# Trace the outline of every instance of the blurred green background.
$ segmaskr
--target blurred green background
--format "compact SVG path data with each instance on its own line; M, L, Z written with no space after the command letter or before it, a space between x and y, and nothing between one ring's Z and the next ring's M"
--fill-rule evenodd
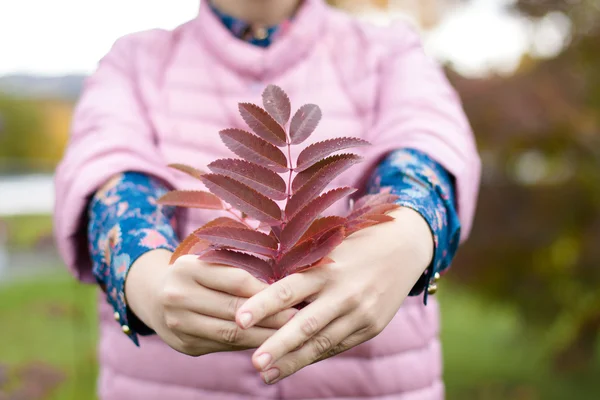
M478 211L471 239L462 247L452 268L440 284L446 385L449 399L600 399L600 390L600 64L600 2L596 0L563 1L553 0L502 0L344 1L329 1L360 16L407 15L423 28L425 37L441 28L449 38L458 28L477 36L476 28L449 22L457 9L495 2L502 12L523 23L524 50L512 68L487 68L484 73L472 73L456 58L439 57L462 98L474 130L483 161L483 177ZM93 399L96 374L96 288L76 283L62 268L52 241L50 176L62 153L68 134L69 119L84 77L75 74L57 78L13 74L0 77L0 399ZM554 51L540 51L551 38L560 42Z

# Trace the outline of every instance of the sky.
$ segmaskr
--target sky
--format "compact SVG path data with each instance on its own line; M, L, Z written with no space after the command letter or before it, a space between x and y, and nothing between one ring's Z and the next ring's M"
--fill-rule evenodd
M73 73L88 73L94 70L97 62L109 49L117 38L128 33L153 28L171 29L195 16L200 0L0 0L0 75L15 73L29 73L43 75L61 75ZM513 70L524 52L532 48L543 56L551 56L559 50L568 29L568 22L558 16L551 17L534 26L529 21L506 12L502 5L512 0L473 0L469 6L455 7L440 26L425 37L426 48L435 57L444 61L450 61L463 75L480 76L490 72L507 73Z

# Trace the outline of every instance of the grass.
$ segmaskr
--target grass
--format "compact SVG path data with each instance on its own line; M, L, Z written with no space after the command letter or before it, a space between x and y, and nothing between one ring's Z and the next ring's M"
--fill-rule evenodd
M515 400L548 400L571 399L583 400L600 398L600 354L591 370L576 376L554 376L547 365L549 356L542 332L538 334L532 331L513 309L499 305L486 303L466 293L445 285L440 292L443 314L442 334L445 356L445 377L449 399ZM95 290L91 287L77 284L66 273L62 272L52 276L0 286L0 362L14 369L32 363L44 363L55 367L65 377L58 389L45 397L51 400L93 399L97 369L95 353L96 333ZM15 387L24 383L13 377L10 386Z
M78 284L64 273L60 273L55 276L41 277L33 281L26 281L0 287L0 363L6 365L14 371L20 368L33 365L52 365L64 378L57 390L44 398L54 400L93 399L97 372L95 350L96 334L95 290L91 287ZM27 386L33 382L11 382L11 386Z

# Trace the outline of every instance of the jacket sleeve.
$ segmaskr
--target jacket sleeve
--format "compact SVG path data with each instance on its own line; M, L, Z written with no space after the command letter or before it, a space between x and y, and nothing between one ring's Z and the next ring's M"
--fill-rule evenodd
M55 178L55 189L54 232L60 254L71 272L79 279L86 282L94 282L86 236L87 218L85 210L93 193L114 175L127 171L141 172L155 177L166 183L170 181L170 175L162 156L157 149L155 135L148 122L144 105L140 102L136 84L135 55L138 50L136 36L129 36L118 40L108 54L101 60L95 73L87 79L84 89L74 113L69 140L65 154L56 171Z
M378 90L376 115L369 139L374 145L367 150L366 161L372 167L393 150L409 148L421 151L437 162L448 171L455 180L457 193L457 208L461 224L461 239L465 239L471 229L480 177L480 161L476 148L474 137L462 107L460 100L439 66L425 54L419 35L405 23L400 23L387 29L384 41L386 49L381 68L380 86Z

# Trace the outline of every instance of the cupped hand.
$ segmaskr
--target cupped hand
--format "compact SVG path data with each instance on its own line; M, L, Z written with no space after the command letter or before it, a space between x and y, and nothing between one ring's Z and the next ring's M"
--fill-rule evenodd
M412 209L402 208L391 213L395 220L363 230L348 238L329 255L335 262L286 277L250 298L237 310L236 321L249 332L267 318L303 301L310 303L301 310L286 324L260 346L253 354L253 364L261 373L265 383L274 383L313 363L341 353L378 335L389 323L416 282L430 263L433 255L433 237L425 220Z
M126 282L126 294L128 305L135 314L139 318L150 327L172 348L187 355L198 356L215 352L244 350L258 347L271 336L295 314L296 310L288 309L268 317L250 329L242 330L235 322L235 314L247 299L268 287L266 283L260 281L242 269L204 263L195 256L181 256L172 265L168 265L171 253L165 250L156 250L146 254L136 261L129 272Z

